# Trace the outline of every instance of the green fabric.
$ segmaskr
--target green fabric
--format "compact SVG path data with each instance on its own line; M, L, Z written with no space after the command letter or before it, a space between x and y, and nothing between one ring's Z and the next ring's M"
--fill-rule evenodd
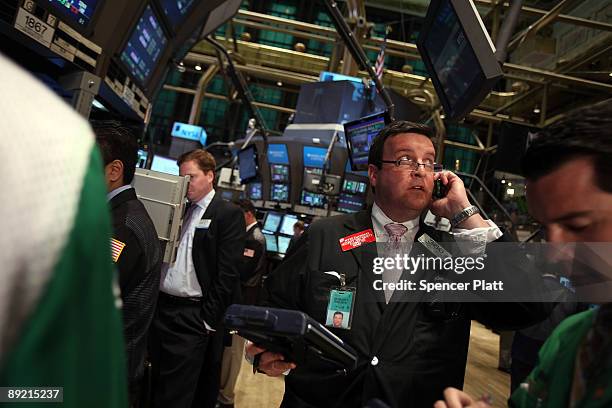
M592 309L572 316L564 320L552 334L543 346L539 353L539 362L526 381L529 385L529 390L518 388L510 398L510 407L529 408L533 407L544 408L557 408L568 407L571 391L575 359L580 345L593 323L595 314ZM589 386L583 399L575 408L595 408L612 407L612 367L607 367Z
M127 407L127 393L124 351L120 314L115 305L115 298L112 292L112 282L116 273L110 259L110 219L105 197L105 189L101 171L103 167L97 149L93 149L86 173L74 223L47 286L31 316L24 326L20 338L0 374L0 385L5 386L64 386L64 404L47 403L43 406L80 407ZM38 405L22 403L20 407Z

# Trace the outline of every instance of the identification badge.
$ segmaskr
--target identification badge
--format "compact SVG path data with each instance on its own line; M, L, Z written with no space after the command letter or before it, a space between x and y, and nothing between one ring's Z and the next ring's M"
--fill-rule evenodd
M330 289L329 302L327 307L326 326L332 328L349 330L351 327L355 297L356 293L355 288L349 287L338 287Z
M211 219L201 219L197 225L196 224L196 229L208 229L210 225L211 221Z
M375 237L372 229L368 229L342 238L338 239L343 252L354 249L366 243L375 242Z
M418 241L422 244L433 254L441 258L452 258L452 255L447 251L437 242L426 233L418 238Z

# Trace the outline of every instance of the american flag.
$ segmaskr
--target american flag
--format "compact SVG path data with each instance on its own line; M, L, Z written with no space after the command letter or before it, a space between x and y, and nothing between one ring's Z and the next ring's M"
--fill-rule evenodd
M111 254L113 262L116 263L118 260L126 244L114 238L111 238Z
M389 28L387 28L379 54L378 54L374 70L376 75L380 81L382 81L384 65L385 58L385 54L387 39L388 31L389 33Z

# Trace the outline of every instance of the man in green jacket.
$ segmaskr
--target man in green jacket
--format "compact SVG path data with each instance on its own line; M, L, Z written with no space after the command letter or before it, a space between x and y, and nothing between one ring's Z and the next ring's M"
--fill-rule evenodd
M608 101L594 106L578 110L541 133L529 148L523 160L523 171L527 181L527 200L530 212L544 227L548 243L589 242L612 242L612 104ZM540 351L538 365L509 400L509 407L529 408L533 407L544 408L550 407L593 408L612 406L612 303L604 303L598 308L574 315L563 321L550 336ZM490 407L486 401L478 401L460 390L450 388L445 391L445 401L437 401L434 408Z

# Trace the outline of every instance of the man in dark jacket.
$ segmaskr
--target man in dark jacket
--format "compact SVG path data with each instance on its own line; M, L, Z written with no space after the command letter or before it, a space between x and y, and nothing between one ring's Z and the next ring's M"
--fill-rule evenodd
M137 198L134 188L130 185L134 176L138 150L136 138L129 130L114 122L98 122L93 124L97 142L103 157L105 177L108 193L107 198L112 211L113 233L111 241L112 258L119 270L119 283L123 308L123 321L128 363L128 372L130 403L134 404L138 395L139 387L144 371L144 363L147 345L147 333L154 313L158 295L162 255L158 237L153 223L142 203Z
M272 376L286 374L283 407L361 407L371 399L378 398L392 407L430 407L449 383L462 388L469 340L471 318L497 327L501 323L510 326L530 323L534 311L529 304L441 304L437 302L403 301L404 293L392 286L410 274L404 269L391 267L377 275L375 257L389 259L402 252L416 258L439 249L437 243L449 241L471 245L475 253L484 251L486 244L500 238L503 234L494 223L484 220L469 202L462 180L451 172L439 172L430 129L421 125L403 121L393 123L381 131L372 144L369 155L369 176L375 199L372 208L355 214L339 216L313 223L290 255L269 277L265 286L268 305L276 307L301 310L326 325L358 353L357 367L347 373L338 372L336 368L323 360L310 355L300 363L288 362L280 355L266 351L260 355L258 369ZM435 214L452 220L452 235L426 226L421 219L427 207ZM431 202L434 181L437 177L447 187L446 197ZM333 313L343 312L343 328L333 328ZM263 350L248 344L247 355L253 355ZM346 297L352 291L352 304Z

